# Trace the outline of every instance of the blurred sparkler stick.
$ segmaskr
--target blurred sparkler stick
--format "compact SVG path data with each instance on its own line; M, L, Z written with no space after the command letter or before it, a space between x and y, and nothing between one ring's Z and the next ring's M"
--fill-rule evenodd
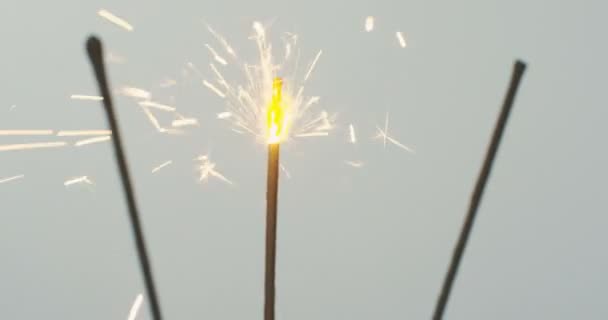
M155 320L162 320L161 311L156 292L152 271L145 244L143 232L136 203L135 194L131 181L128 169L127 163L122 144L122 140L110 93L105 71L103 60L103 51L101 41L97 38L93 36L87 40L87 51L92 64L103 102L113 137L112 141L114 145L116 159L120 172L124 191L128 205L129 213L139 260L142 270L147 293L150 302L152 317Z
M517 60L514 65L511 81L489 145L487 150L486 157L480 172L473 192L471 198L467 214L464 221L459 238L454 249L451 261L445 277L441 292L438 298L433 317L434 320L441 320L443 316L450 294L468 239L473 227L474 222L483 194L500 142L505 127L522 77L526 67L524 62Z
M268 123L268 163L266 200L267 204L266 211L267 215L266 219L266 246L265 269L265 293L264 316L264 320L274 320L275 316L275 278L276 256L277 214L277 205L278 191L280 143L285 131L286 120L284 107L281 96L282 86L282 78L275 78L273 84L272 101L267 111Z

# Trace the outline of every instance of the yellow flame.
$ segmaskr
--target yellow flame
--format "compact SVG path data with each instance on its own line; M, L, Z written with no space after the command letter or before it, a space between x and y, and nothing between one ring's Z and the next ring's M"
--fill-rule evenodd
M273 82L273 93L271 102L267 112L268 144L276 144L282 141L286 135L287 120L288 116L286 114L285 106L282 99L282 87L283 83L282 78L276 77Z

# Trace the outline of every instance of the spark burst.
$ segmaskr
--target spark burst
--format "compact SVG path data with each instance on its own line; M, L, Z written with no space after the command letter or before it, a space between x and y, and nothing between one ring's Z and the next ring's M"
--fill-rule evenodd
M232 185L234 183L226 177L214 168L216 168L216 163L210 161L209 156L205 155L202 155L194 159L199 162L197 167L199 172L199 182L207 182L211 176L212 177L216 178L228 184Z
M389 133L389 115L390 114L386 113L385 120L385 124L383 129L377 127L377 134L374 138L381 138L383 141L384 148L386 148L387 142L388 142L402 149L411 153L415 153L415 151L411 148L405 145L396 139L390 136Z
M219 119L227 120L235 131L251 134L257 142L267 143L267 125L266 121L267 109L271 103L274 80L280 72L283 82L282 99L287 107L285 111L285 125L281 140L288 141L294 138L320 136L327 136L334 126L335 116L330 115L324 110L315 110L314 106L319 102L319 97L310 97L305 95L305 85L311 76L322 54L320 49L306 70L304 77L298 77L298 54L291 54L296 49L297 37L292 34L288 34L283 39L283 58L281 62L277 62L272 50L273 46L268 39L266 30L260 22L253 22L253 35L249 38L254 41L257 47L258 60L252 63L243 61L225 39L212 29L210 31L218 41L229 60L219 56L218 51L207 45L215 61L223 65L234 65L240 68L246 80L243 84L229 82L222 72L213 62L209 64L211 72L214 76L214 80L204 79L202 84L213 93L226 100L226 110L218 114Z

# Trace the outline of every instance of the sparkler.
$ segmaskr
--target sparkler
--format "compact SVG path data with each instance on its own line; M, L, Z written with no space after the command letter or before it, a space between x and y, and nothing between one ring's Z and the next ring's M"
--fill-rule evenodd
M265 272L265 295L264 320L274 320L275 308L275 278L276 256L277 211L278 186L279 172L279 155L281 138L284 136L286 128L285 106L282 100L282 78L275 78L273 84L273 91L271 103L267 111L268 145L268 163L266 200L267 204L266 211L266 249Z
M524 62L519 60L514 63L511 81L499 116L489 145L487 151L485 159L477 180L470 202L467 214L464 221L459 238L454 249L453 255L443 283L442 289L438 298L433 317L433 320L441 320L450 295L451 289L471 231L483 194L500 142L505 127L522 77L526 67Z
M121 177L126 198L137 251L144 278L147 294L150 300L151 313L154 320L162 320L162 315L156 292L156 289L152 273L152 268L148 256L138 210L125 156L123 150L122 141L116 118L104 67L102 45L99 39L95 37L90 37L86 45L88 54L92 64L101 94L103 98L103 103L114 138L112 140L114 144L115 154Z

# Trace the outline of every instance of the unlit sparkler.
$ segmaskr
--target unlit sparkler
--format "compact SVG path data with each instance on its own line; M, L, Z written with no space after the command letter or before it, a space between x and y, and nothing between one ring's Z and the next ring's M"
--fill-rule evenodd
M128 31L133 31L133 26L125 20L104 9L100 9L98 12L98 15L103 18L116 25Z
M436 303L432 319L435 320L441 320L448 302L452 286L455 280L460 263L463 255L480 205L487 181L490 175L492 168L508 118L515 100L515 97L525 70L527 65L522 61L518 60L513 65L512 75L509 86L489 144L487 148L486 155L470 199L468 210L463 223L459 237L456 243L448 269L446 273L442 287Z
M160 305L156 292L156 288L152 272L152 268L149 260L144 238L142 225L140 221L134 189L131 182L121 137L106 75L103 59L103 51L101 41L95 37L90 37L87 42L87 52L91 62L99 88L101 95L104 97L103 102L109 124L114 136L113 142L117 164L119 169L124 193L125 193L128 207L128 211L137 251L146 289L147 295L150 300L150 307L153 320L162 320L162 314Z

